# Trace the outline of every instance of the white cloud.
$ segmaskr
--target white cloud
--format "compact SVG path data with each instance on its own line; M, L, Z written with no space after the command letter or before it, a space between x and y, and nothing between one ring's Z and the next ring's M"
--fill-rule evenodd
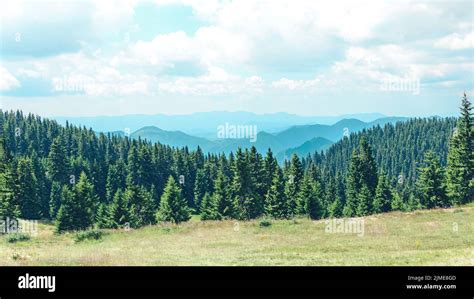
M452 50L467 49L469 49L474 48L474 33L472 32L465 34L453 33L442 38L435 42L435 46L440 48L444 48Z
M221 95L241 93L245 93L260 92L263 85L263 79L257 76L253 76L246 78L229 74L223 69L216 67L210 67L207 74L197 77L183 77L175 79L165 80L160 81L158 85L158 90L161 92L186 95Z
M313 89L319 86L321 80L320 78L316 78L312 80L293 80L285 78L282 78L278 80L273 82L272 81L272 86L278 88L286 88L290 90L303 89Z
M0 67L0 91L7 91L15 88L20 87L20 82L5 68L1 66Z

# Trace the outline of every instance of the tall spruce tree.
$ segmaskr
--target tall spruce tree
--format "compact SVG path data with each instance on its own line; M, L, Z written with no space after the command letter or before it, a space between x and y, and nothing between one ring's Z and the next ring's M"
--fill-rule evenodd
M370 214L372 211L372 204L377 184L377 167L371 147L368 143L366 138L364 135L360 140L358 150L354 150L347 175L347 200L343 212L344 216L351 216L363 214ZM367 202L360 202L364 200Z
M373 213L381 213L390 211L391 205L392 199L393 201L393 196L391 190L390 185L387 178L384 173L381 173L378 180L378 184L376 189L375 196L373 203Z
M49 214L51 219L56 219L57 213L61 205L62 186L59 182L55 181L53 181L51 185L50 197L49 204Z
M285 195L287 202L287 217L292 217L297 214L297 203L302 181L303 180L304 172L302 164L299 158L296 154L293 154L287 172L287 177L285 191Z
M110 210L111 218L111 227L116 228L122 227L128 223L130 226L129 220L130 222L130 217L128 207L124 197L123 191L119 188L115 193L111 206Z
M308 216L312 219L318 219L322 217L323 213L322 201L323 195L320 184L316 181L312 179L309 175L305 175L301 184L300 192L298 193L297 210L300 215Z
M473 142L474 134L474 126L472 108L471 104L464 93L461 106L461 115L458 121L457 126L450 140L446 175L447 187L447 193L452 203L457 204L465 203L474 200L474 146Z
M33 169L33 165L31 159L27 157L23 157L18 160L16 175L17 175L18 193L17 195L20 201L21 217L28 219L37 219L41 218L41 213L42 209L41 202L39 198L38 189L38 182L34 173Z
M419 178L417 182L417 187L419 188L422 206L428 208L441 207L445 207L449 205L447 199L445 189L444 178L444 174L443 170L440 165L439 159L433 151L429 151L425 153L424 161L424 166L419 168Z
M213 198L209 193L205 193L202 200L201 210L200 212L201 220L217 220L220 218L218 213L217 212L216 206Z
M52 181L56 181L62 183L60 184L65 184L69 182L70 172L69 163L67 155L65 146L61 138L57 136L53 142L50 149L48 159L49 164L48 170L48 174L51 180Z
M265 213L270 216L277 219L285 218L287 215L287 202L285 196L285 187L284 176L282 171L279 167L275 167L272 182L268 191L265 198Z
M74 219L73 219L77 229L84 229L89 227L93 225L94 220L96 207L98 204L98 198L94 191L94 187L87 176L83 171L80 176L79 181L75 184L73 189L74 193L74 206L75 208Z
M76 220L81 217L77 217L78 209L75 199L74 193L68 185L64 185L61 190L61 204L55 219L56 231L60 233L65 231L72 230L76 230L86 228L82 226L82 224L77 223Z
M170 176L165 187L164 192L161 198L159 210L157 214L157 220L160 221L171 222L177 224L188 221L190 219L189 210L186 199L182 195L179 187L172 176Z
M18 188L14 175L14 172L11 163L12 158L9 152L6 147L3 139L0 139L0 217L19 217L21 212L20 210L20 206L16 192Z

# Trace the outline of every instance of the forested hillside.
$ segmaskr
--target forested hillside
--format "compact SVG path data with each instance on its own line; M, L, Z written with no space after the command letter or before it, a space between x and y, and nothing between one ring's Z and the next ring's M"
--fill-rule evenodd
M254 148L240 149L230 154L205 154L199 148L195 151L112 135L97 134L90 129L68 125L60 126L56 122L33 115L24 115L21 111L0 113L1 136L0 143L0 215L33 219L44 218L54 220L58 231L85 229L90 227L115 228L127 225L137 227L162 221L178 223L189 219L192 213L199 213L202 220L232 218L245 220L259 217L290 218L297 216L307 216L313 219L328 217L359 216L392 210L408 210L420 208L444 207L472 201L474 188L473 129L471 105L464 95L460 119L418 119L377 127L354 134L331 146L327 152L302 159L295 155L280 168L270 148L266 155L262 155Z

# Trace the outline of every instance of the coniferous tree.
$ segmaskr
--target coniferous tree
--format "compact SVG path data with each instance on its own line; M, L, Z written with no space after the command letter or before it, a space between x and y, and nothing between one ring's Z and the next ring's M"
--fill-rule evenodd
M112 228L114 227L114 223L112 218L111 213L110 207L106 204L102 203L100 203L97 209L97 212L95 222L96 223L98 228Z
M319 219L323 214L322 207L321 203L323 195L319 182L315 181L306 174L303 179L300 191L298 195L298 209L299 214L303 215L308 216L312 219Z
M200 214L201 216L201 220L215 220L219 217L217 213L215 203L214 205L213 198L209 193L205 193L202 200L201 210Z
M402 211L405 209L405 205L402 198L398 192L393 192L393 199L391 203L391 210L398 211Z
M114 195L110 210L112 224L110 225L114 228L118 228L123 226L130 221L130 217L128 207L126 202L124 198L123 190L119 188Z
M48 161L49 163L48 174L51 180L54 181L60 182L61 184L65 184L69 182L69 178L70 174L69 164L67 156L65 147L60 137L54 139L49 152Z
M355 215L357 206L358 198L359 193L362 187L362 183L360 179L361 172L362 166L361 167L362 162L359 155L358 151L354 150L352 157L347 175L346 191L347 195L347 200L345 205L343 209L343 215L347 217L351 217Z
M378 184L376 189L375 196L373 204L373 212L376 213L381 213L390 211L391 205L392 199L393 201L393 197L388 180L384 174L382 173L379 178L378 180Z
M20 216L20 205L16 193L18 189L15 179L11 163L11 157L4 143L3 139L0 139L0 217L11 217L15 218Z
M265 197L272 184L276 169L279 168L278 163L276 159L273 155L271 148L269 148L266 154L264 161L264 172L263 183Z
M197 170L196 174L194 190L194 203L195 201L197 209L199 210L201 203L202 200L206 192L207 193L211 193L214 191L213 190L210 167L210 163L205 163L203 168Z
M426 208L443 207L448 206L444 182L444 174L443 170L440 165L438 158L433 151L428 151L425 155L424 162L424 166L419 169L420 174L417 183L420 193L421 201L421 205Z
M282 171L279 167L275 167L272 182L270 187L266 195L265 200L265 213L270 216L277 219L285 218L287 215L287 208L285 194L285 189L284 176Z
M285 194L287 202L287 217L292 217L297 213L297 209L298 193L299 195L302 179L303 181L304 171L301 162L299 158L296 154L293 154L292 158L287 171L287 178L285 190Z
M337 172L335 179L330 179L328 184L326 187L326 202L330 204L328 204L328 216L333 217L343 217L343 211L346 200L345 193L345 188L342 176L340 172Z
M107 176L106 183L106 198L107 202L111 202L116 192L120 188L124 188L126 181L126 166L123 160L119 159L115 164L110 165Z
M84 229L89 227L93 224L94 218L95 205L98 203L98 198L94 191L94 187L84 172L82 172L80 176L79 181L75 184L73 189L74 195L74 205L75 211L73 220L77 229Z
M228 188L229 180L225 174L223 168L220 168L218 172L217 178L214 185L213 201L215 204L217 213L219 218L230 218L234 214L232 209L233 205L231 198L229 196Z
M231 189L232 189L231 193L233 197L233 217L240 219L250 219L255 218L258 214L259 202L253 197L256 195L252 193L252 182L250 177L250 173L248 160L244 152L239 148L236 153L234 164L232 168L233 178Z
M365 215L372 213L372 204L377 184L377 168L375 160L373 156L372 150L365 137L362 137L360 141L358 150L354 150L347 176L347 201L343 211L344 216ZM360 202L364 200L367 202Z
M255 203L254 211L251 212L254 214L253 218L260 216L264 213L264 198L266 194L265 181L265 174L264 163L261 155L253 145L250 150L251 151L246 152L249 170L250 186L250 191L251 197Z
M16 175L17 174L18 195L17 195L20 201L21 217L28 219L39 219L41 216L41 209L42 211L41 203L38 197L38 183L35 175L33 171L33 165L31 159L26 157L23 157L18 160Z
M56 181L53 181L51 185L51 191L49 203L49 214L52 219L56 219L57 213L61 205L61 201L62 187L60 183Z
M138 211L138 217L139 221L138 225L141 226L155 224L156 222L156 210L155 201L153 198L152 193L147 190L144 186L141 186L139 190L139 199L141 203Z
M60 233L66 231L71 230L75 230L83 228L80 224L76 222L77 216L78 208L75 202L74 193L68 185L64 185L61 190L61 205L57 213L55 220L56 227L56 231Z
M447 185L447 193L452 203L457 204L465 203L474 200L474 146L473 142L474 134L474 124L471 104L468 100L466 94L464 94L461 107L461 116L458 121L456 129L450 140L446 175Z
M372 209L371 204L370 204L372 200L372 194L369 189L364 183L358 195L357 199L356 216L365 216L370 214Z
M159 210L157 214L157 221L163 221L170 222L178 224L182 222L188 221L190 219L189 210L186 200L182 197L181 192L179 187L172 176L170 176L165 187L164 192L161 198Z

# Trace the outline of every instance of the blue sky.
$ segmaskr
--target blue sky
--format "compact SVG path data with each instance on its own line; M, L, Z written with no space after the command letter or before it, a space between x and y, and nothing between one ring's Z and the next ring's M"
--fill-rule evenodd
M81 116L135 114L177 114L221 110L263 113L286 112L303 115L338 115L351 113L378 112L390 115L420 116L457 114L461 95L465 90L471 97L474 83L474 64L473 1L379 1L344 0L326 1L302 0L242 0L238 1L196 0L116 1L102 0L98 1L12 1L2 4L0 86L2 109L20 109L46 116Z

